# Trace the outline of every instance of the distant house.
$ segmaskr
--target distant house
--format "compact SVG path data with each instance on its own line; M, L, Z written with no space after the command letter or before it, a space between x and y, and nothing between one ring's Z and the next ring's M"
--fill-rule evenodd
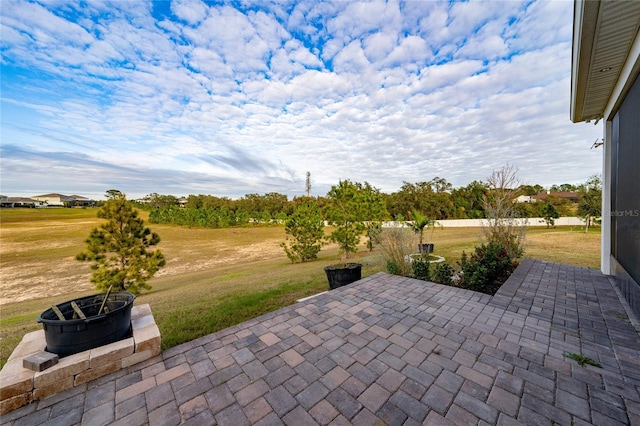
M35 207L37 208L45 206L45 203L31 198L19 197L14 197L0 196L0 200L1 206L5 208L7 207L11 208L18 207L27 207L31 208Z
M45 194L32 197L33 199L44 202L47 206L52 207L61 207L65 206L65 203L68 203L73 200L69 197L61 194L53 193Z
M91 199L78 195L72 195L69 197L73 199L72 205L75 206L79 206L84 207L91 206L95 204L95 201Z
M552 196L563 199L573 202L578 202L578 194L574 192L566 191L561 192L542 192L531 197L534 202L540 201L544 201L550 196Z
M530 203L534 201L531 196L525 195L519 195L515 200L516 203Z
M49 207L61 207L84 206L89 206L95 204L94 200L89 199L85 197L77 195L73 195L69 196L61 194L55 193L45 194L32 197L35 200L43 202Z

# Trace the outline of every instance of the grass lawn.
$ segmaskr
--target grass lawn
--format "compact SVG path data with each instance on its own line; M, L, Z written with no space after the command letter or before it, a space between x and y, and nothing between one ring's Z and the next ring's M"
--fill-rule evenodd
M167 264L150 283L154 289L136 298L136 304L149 303L161 332L163 349L203 336L254 317L294 303L297 299L328 290L328 285L322 268L337 261L337 249L332 246L324 247L317 261L300 264L291 264L279 244L285 237L283 226L216 229L192 229L158 225L150 225L163 238L159 246L167 259ZM97 209L8 209L0 211L0 268L2 275L0 282L0 365L4 365L8 357L25 333L42 327L36 323L37 317L52 304L94 293L89 280L89 265L74 260L74 256L85 248L84 241L92 228L98 225ZM530 228L527 238L526 256L544 260L594 268L599 268L600 229L596 228L585 234L583 230L568 227L554 229ZM436 255L443 256L451 263L458 261L463 250L472 251L480 236L480 228L436 229L433 236ZM364 264L363 277L384 270L384 266L376 252L367 252L363 245L354 258ZM146 220L147 214L141 211L141 216Z

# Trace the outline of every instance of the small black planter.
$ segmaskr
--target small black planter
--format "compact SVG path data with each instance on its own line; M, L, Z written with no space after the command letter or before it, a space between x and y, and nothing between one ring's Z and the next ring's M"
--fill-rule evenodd
M434 244L432 243L425 243L423 244L418 244L419 252L424 254L428 254L433 253L434 248Z
M125 292L114 292L109 295L102 313L98 315L100 308L103 303L105 294L98 294L69 301L56 305L66 320L60 320L52 308L46 309L36 321L43 324L47 346L46 350L62 357L105 345L123 339L130 333L131 311L135 297L132 293ZM86 319L74 318L74 311L70 302L75 302L86 317Z
M334 289L352 283L361 279L361 272L362 264L356 263L348 263L342 264L331 265L324 268L329 283L330 289Z

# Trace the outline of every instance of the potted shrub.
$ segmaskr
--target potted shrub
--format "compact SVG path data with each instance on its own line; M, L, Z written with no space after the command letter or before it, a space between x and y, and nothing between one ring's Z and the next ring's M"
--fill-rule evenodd
M150 249L159 243L160 237L145 226L143 221L122 192L110 189L106 194L107 200L98 212L98 217L107 220L98 227L93 229L86 241L87 250L77 255L76 259L80 261L90 261L93 272L91 280L98 290L106 290L105 294L98 294L68 301L53 306L42 313L38 320L43 326L48 351L63 356L69 355L118 341L128 336L131 328L131 312L135 298L142 290L151 289L147 282L165 263L165 259L161 251Z
M377 211L379 206L384 206L384 202L376 189L371 187L368 183L362 184L344 180L331 188L327 195L328 201L326 209L326 221L335 228L328 237L329 241L339 244L341 263L328 266L324 268L331 288L336 288L361 279L361 263L347 262L352 254L356 252L360 237L366 228L364 222L373 211Z
M417 210L413 210L411 215L413 220L407 223L414 231L417 234L419 234L419 243L418 245L419 251L423 256L432 253L434 249L434 244L429 242L430 243L423 243L423 239L425 228L429 228L429 234L428 239L430 242L436 222L434 220L429 218L418 211Z

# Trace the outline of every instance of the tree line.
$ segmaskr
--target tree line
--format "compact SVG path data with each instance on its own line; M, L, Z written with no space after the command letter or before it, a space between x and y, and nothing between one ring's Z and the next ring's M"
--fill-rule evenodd
M150 211L150 222L192 227L222 227L284 223L298 207L313 200L324 214L329 200L328 196L297 196L290 200L283 194L271 192L263 195L254 193L235 199L202 194L180 198L172 195L150 194L135 203L138 207ZM446 179L436 177L428 181L412 183L405 181L399 190L390 194L378 192L384 204L384 219L411 220L412 212L417 211L434 220L487 218L484 200L492 193L488 182L474 181L463 187L454 188ZM601 193L601 182L599 176L593 176L581 185L562 184L550 186L550 192L543 201L515 203L513 207L518 217L547 217L572 216L595 217L599 216ZM521 185L513 189L512 194L530 196L545 192L545 188L540 185ZM578 193L579 198L575 201L553 194L567 191Z
M405 227L381 228L381 222L392 215L387 200L401 199L409 205L413 231L420 234L420 252L423 253L422 235L424 228L446 215L449 207L462 207L466 213L477 206L487 220L483 228L483 244L467 259L465 252L461 258L462 276L461 287L491 293L495 281L508 275L523 254L523 242L527 227L516 220L520 206L514 199L528 189L512 183L517 181L516 170L508 165L490 175L486 184L475 181L466 188L454 189L444 179L435 178L428 183L404 184L399 192L387 195L367 183L341 181L332 187L325 197L298 197L290 202L285 195L272 193L261 196L255 193L236 201L208 195L191 196L185 201L169 195L150 194L139 206L150 209L150 221L192 226L230 226L257 222L262 212L265 221L282 216L287 238L281 245L291 262L303 262L315 259L325 239L336 243L344 261L356 250L361 234L366 233L370 251L374 243L383 248L389 272L402 274L412 262L413 276L420 279L429 279L429 261L411 262L407 260L412 250L408 248ZM100 289L128 290L136 294L149 287L147 282L166 262L162 253L152 248L160 242L160 237L145 226L137 211L122 192L112 189L107 192L107 201L102 203L97 217L108 220L92 230L86 241L87 250L77 255L76 260L92 262L92 282ZM580 195L576 210L585 217L588 229L591 218L601 215L601 179L593 176L577 189ZM470 188L483 194L479 206L465 198L467 209L456 203L456 196ZM451 284L453 267L443 264L434 269L435 282ZM325 238L324 231L325 221L334 228ZM394 220L406 220L401 212ZM433 214L433 218L428 218L421 211ZM545 212L552 203L544 202ZM447 205L433 204L434 199ZM486 271L495 271L494 277Z

